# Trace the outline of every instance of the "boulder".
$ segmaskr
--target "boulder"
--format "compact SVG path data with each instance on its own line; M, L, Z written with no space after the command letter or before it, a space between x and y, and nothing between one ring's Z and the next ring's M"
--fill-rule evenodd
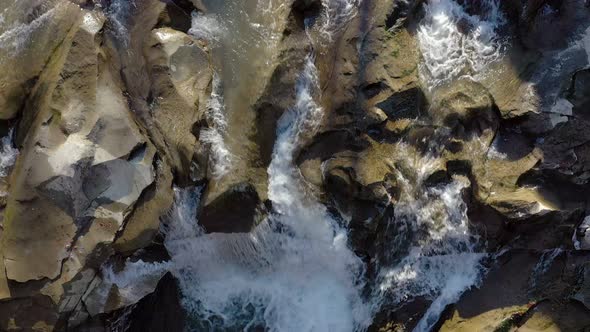
M500 256L486 276L482 284L478 288L467 291L442 320L440 331L474 331L479 330L492 331L507 330L538 331L548 329L551 325L558 330L578 331L588 326L588 310L569 300L571 292L579 287L577 270L584 266L584 260L587 255L581 255L557 249L540 251L509 251ZM536 325L539 329L533 329Z
M179 181L185 184L190 183L191 179L201 179L205 174L198 174L195 168L195 155L198 145L195 129L203 118L209 96L213 74L208 53L205 46L185 33L168 28L161 28L152 30L149 42L146 46L146 53L148 57L148 67L152 84L150 88L150 110L156 129L163 136L162 145L158 148L162 151L166 151L166 157Z
M1 57L26 70L16 72L37 77L19 103L22 114L17 137L20 152L15 170L10 177L10 193L4 213L0 245L1 268L0 295L6 299L6 312L26 304L30 319L4 320L0 329L13 328L27 329L36 324L45 324L34 329L52 330L57 320L74 312L73 322L85 319L85 310L78 310L82 299L97 278L97 272L114 250L133 251L149 244L159 229L159 217L166 214L172 202L172 171L164 153L160 153L128 104L128 87L124 85L104 43L105 22L113 18L99 11L89 11L68 1L46 2L51 20L35 20L29 25L23 25L18 32L32 33L34 44L25 43L21 56L26 61L28 52L35 52L37 46L51 51L46 57L42 51L37 52L42 65L38 73L26 74L38 65L20 63L18 58ZM34 312L49 313L40 319ZM9 10L20 10L20 5L16 5ZM52 305L42 304L49 300Z
M130 309L124 309L121 314L125 315L127 324L125 331L134 332L155 332L167 330L174 331L183 331L186 325L187 317L184 309L181 305L181 295L177 280L168 272L162 277L153 293L146 296ZM130 313L124 312L130 310Z
M48 66L52 66L52 59L58 58L61 49L60 45L69 43L72 37L71 28L77 25L83 14L80 8L69 1L64 0L36 1L27 0L12 3L8 1L1 6L3 19L0 28L0 67L5 74L0 78L0 84L2 88L0 94L0 119L5 120L15 118L23 108L26 100L42 74Z
M250 183L240 183L230 188L208 204L202 208L199 218L199 224L202 225L206 232L221 232L225 233L248 232L254 228L264 217L266 212L255 188Z

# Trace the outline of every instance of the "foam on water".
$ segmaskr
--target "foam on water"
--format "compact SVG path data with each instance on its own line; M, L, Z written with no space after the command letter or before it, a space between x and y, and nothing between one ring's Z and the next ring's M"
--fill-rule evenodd
M320 29L323 35L329 40L331 40L333 34L338 31L351 19L357 14L357 8L362 0L321 0L321 3L324 9L323 12L323 23Z
M11 129L7 135L3 137L0 141L0 177L6 177L9 173L13 166L19 153L18 149L13 146L13 129Z
M211 43L215 46L221 41L228 32L226 27L221 24L217 15L213 14L208 14L206 15L200 12L193 12L192 17L192 22L191 27L188 32L190 34L196 38L205 40Z
M224 139L224 135L227 129L227 122L225 117L224 106L221 83L219 76L214 73L213 80L213 85L211 95L207 107L206 117L211 127L206 129L201 130L199 137L200 141L209 145L210 149L209 160L209 165L213 177L218 179L231 170L232 162L232 155L227 147Z
M425 6L425 16L418 30L418 40L424 61L421 67L421 74L430 87L435 87L461 76L470 76L477 80L487 65L501 57L503 46L502 38L498 34L505 20L500 10L498 0L487 0L481 1L482 6L481 15L470 15L464 7L453 0L430 0Z
M269 198L272 202L274 213L259 224L252 232L245 234L205 234L200 230L194 230L195 217L189 213L179 213L168 232L166 246L172 257L172 270L180 281L184 297L184 305L190 313L192 330L246 330L257 327L263 327L270 331L348 331L363 330L371 322L370 307L360 298L363 285L364 267L361 261L347 246L347 234L329 214L326 208L307 195L300 174L293 161L296 151L306 137L316 131L322 118L322 110L316 101L320 94L318 78L313 56L309 56L296 86L296 104L279 119L273 156L268 170L269 180ZM195 199L181 199L177 200L177 209L195 211ZM338 8L330 7L333 15Z
M245 329L263 326L272 331L352 331L364 329L370 322L370 310L361 298L360 291L363 286L363 264L348 248L346 233L328 213L324 206L307 197L299 173L293 165L294 153L305 134L315 130L322 116L322 109L313 101L318 92L317 72L310 56L297 84L296 105L281 118L273 156L269 170L269 196L276 212L247 234L206 234L194 229L195 219L191 211L196 211L195 196L185 195L177 196L177 209L190 212L175 213L174 222L167 234L166 246L172 257L172 270L180 281L184 296L184 304L193 317L192 326L193 330L232 329Z
M297 84L295 105L283 114L277 126L277 137L268 171L269 181L268 193L274 212L249 233L205 234L195 221L200 189L176 189L176 201L170 222L164 230L166 237L165 245L172 258L166 266L178 279L183 293L183 304L189 313L188 327L193 331L222 330L248 330L260 328L270 331L364 331L371 322L374 306L383 303L367 303L360 293L365 288L364 263L349 249L346 229L308 192L300 173L294 164L294 159L303 142L317 131L324 112L319 104L320 90L314 57L309 55ZM395 263L382 267L376 297L399 306L415 297L425 297L432 300L432 304L416 327L416 331L427 331L433 326L446 305L456 301L465 290L480 280L480 261L485 255L478 252L478 238L470 234L465 204L462 199L462 191L467 185L467 179L456 177L449 184L425 188L424 182L440 165L440 159L433 157L420 157L409 161L408 169L414 174L398 174L403 190L391 225L400 235L402 247L392 242L390 250L399 251ZM356 11L350 9L357 1L323 1L326 20L332 27L350 19ZM135 269L135 274L142 275L146 271L160 271L162 264L150 264L146 269ZM117 278L109 277L122 287L130 285L125 274ZM195 27L194 35L214 36L215 32ZM210 129L206 135L221 135L221 131ZM218 113L208 114L213 124ZM221 120L216 128L226 130ZM211 137L211 142L219 138Z
M501 138L500 135L496 135L496 136L489 147L486 156L489 159L503 160L508 159L508 158L507 154L499 151L499 147ZM484 143L482 141L482 148Z
M429 331L436 322L440 314L448 304L455 302L466 289L478 283L481 273L480 260L486 256L478 251L478 238L470 234L466 205L462 199L462 191L469 184L465 178L455 177L451 183L429 188L424 186L424 180L441 164L437 158L426 156L407 160L410 164L402 168L414 174L399 173L398 177L403 189L395 210L394 219L390 226L395 228L399 248L392 246L393 255L399 258L390 266L382 266L379 291L382 297L395 306L401 306L406 302L417 297L423 297L434 300L416 327L414 331ZM416 154L408 150L406 155L411 156Z

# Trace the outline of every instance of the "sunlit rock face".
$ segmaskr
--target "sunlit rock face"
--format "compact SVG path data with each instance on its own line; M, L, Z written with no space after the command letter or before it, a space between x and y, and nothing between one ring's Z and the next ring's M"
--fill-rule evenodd
M0 0L0 244L0 330L43 331L434 331L583 330L590 325L589 260L590 100L590 6L587 1L508 0Z

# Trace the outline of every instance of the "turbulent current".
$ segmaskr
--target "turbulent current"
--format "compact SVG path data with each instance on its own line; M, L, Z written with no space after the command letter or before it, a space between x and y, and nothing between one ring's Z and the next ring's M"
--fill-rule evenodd
M166 247L171 255L170 263L152 265L137 269L143 275L167 269L172 271L179 280L184 297L183 302L189 314L189 329L196 331L211 330L250 330L261 327L273 331L363 331L371 322L371 307L360 295L364 286L364 267L361 260L348 248L347 233L328 212L326 208L307 194L300 175L294 164L294 157L302 137L313 133L318 128L324 112L319 104L319 78L314 62L315 58L312 52L307 58L294 90L296 104L279 119L277 138L268 172L269 180L268 192L275 211L249 234L205 234L196 223L195 213L200 189L176 189L176 202L171 221L166 230ZM323 3L324 11L320 34L328 37L355 14L357 4L341 0L330 0ZM206 37L215 42L216 35L223 35L223 29L218 26L220 17L198 17L194 19L193 34ZM223 100L214 98L211 115L217 125L208 135L219 137L225 128L223 116ZM112 282L125 286L129 278L113 275ZM210 142L218 145L217 149L223 150L220 139L213 137ZM231 60L227 65L235 65L238 61ZM331 38L321 38L322 42ZM222 79L229 76L221 74Z
M320 203L308 193L294 159L304 137L311 135L318 129L323 117L319 79L313 50L307 57L294 89L295 103L279 120L276 140L268 172L268 193L274 211L250 233L228 234L206 234L197 223L196 213L202 188L176 189L176 202L169 222L163 231L166 235L165 245L171 256L170 262L157 264L131 263L119 275L110 273L110 280L124 290L135 276L161 274L166 270L172 271L181 284L183 304L189 313L189 329L195 331L221 330L318 331L364 331L369 327L378 307L386 303L397 308L418 297L429 299L433 302L416 327L416 331L430 331L445 306L456 301L465 290L477 283L481 275L480 261L485 255L478 251L480 247L477 236L471 234L462 192L468 184L467 178L457 177L449 184L428 188L423 183L437 167L436 146L430 155L405 161L409 173L398 173L398 180L403 189L393 218L388 224L399 232L389 247L394 261L380 265L377 280L369 285L365 274L366 266L349 247L347 229ZM423 57L422 75L426 85L432 88L461 76L479 72L501 52L501 43L496 31L502 23L497 1L485 1L489 15L482 17L468 14L463 7L451 0L432 0L425 5L426 14L417 33ZM211 128L201 133L201 139L211 144L214 175L220 177L231 170L232 154L225 142L228 120L233 112L239 112L234 94L241 94L240 78L252 75L256 68L247 66L248 55L240 52L242 40L228 34L234 29L249 27L244 37L254 44L242 47L248 52L269 46L262 43L264 36L254 34L259 23L246 21L251 16L245 8L232 4L210 2L212 14L194 14L191 32L194 36L208 40L221 57L209 104ZM320 32L311 44L331 43L333 34L340 29L357 13L359 2L351 0L324 0L319 26L312 27ZM277 3L261 1L253 8L274 11ZM271 29L263 31L271 44L275 42ZM402 145L407 155L419 155L411 147ZM223 13L226 4L238 18ZM461 30L458 23L466 21L469 28Z
M340 332L529 331L539 329L590 331L590 54L590 0L0 0L0 309L0 331Z
M297 147L298 137L305 131L312 130L321 119L322 111L313 98L318 83L313 57L309 57L299 79L296 104L281 120L278 137L269 171L269 192L275 212L249 234L204 234L193 226L194 219L176 218L168 235L166 246L172 255L173 269L180 281L185 296L184 305L193 315L192 327L196 330L229 329L264 327L272 331L347 331L362 330L370 321L369 308L361 297L363 270L362 262L348 249L346 231L341 229L323 206L306 197L297 172L293 165L293 153ZM194 211L194 195L182 193L175 209Z
M505 22L503 15L500 11L500 0L477 1L481 6L480 15L470 14L467 10L471 4L468 0L464 6L453 0L431 0L425 6L425 16L418 30L418 41L424 60L422 67L422 75L430 87L435 87L461 76L468 76L477 78L485 73L485 67L492 62L500 58L503 44L499 31Z

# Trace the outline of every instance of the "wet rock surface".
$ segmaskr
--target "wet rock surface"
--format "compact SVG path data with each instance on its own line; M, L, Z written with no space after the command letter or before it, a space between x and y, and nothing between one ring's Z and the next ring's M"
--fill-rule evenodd
M244 265L256 269L255 279L281 271L273 260L298 232L278 218L295 208L299 218L331 219L348 237L334 237L331 249L343 245L363 264L359 286L372 318L349 329L376 331L583 331L590 328L589 202L590 158L590 10L586 1L393 1L223 1L114 1L25 0L0 2L0 126L7 139L0 152L0 331L181 331L188 326L202 326L202 318L186 308L187 280L178 277L173 258L217 254L228 266L236 257L261 255ZM176 214L179 188L200 188L186 212ZM240 312L256 329L265 330L254 303ZM296 120L302 111L321 109L320 120ZM275 165L286 149L293 169ZM289 120L296 124L292 142L278 142L291 129ZM301 88L306 77L318 86ZM304 72L311 60L318 73ZM172 228L181 227L174 239L168 238ZM196 251L177 255L182 246ZM301 192L288 193L294 181ZM266 237L277 235L279 246ZM175 218L188 222L174 227ZM353 14L337 16L349 8Z

